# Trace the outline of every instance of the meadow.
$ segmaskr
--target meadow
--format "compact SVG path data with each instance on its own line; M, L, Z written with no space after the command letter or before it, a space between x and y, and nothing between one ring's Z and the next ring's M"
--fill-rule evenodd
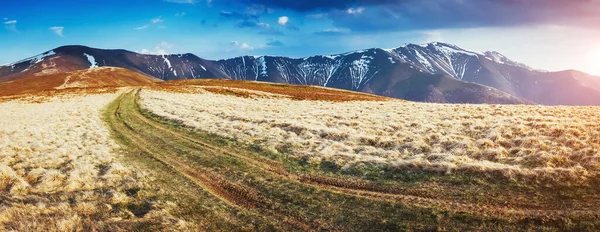
M507 177L543 178L558 181L562 180L581 181L596 175L600 169L600 126L597 122L600 112L598 107L574 107L523 105L457 105L418 103L387 99L371 101L357 101L350 99L331 101L324 99L320 101L303 100L285 95L261 94L260 89L227 87L216 92L214 85L199 83L200 87L186 87L187 91L142 90L141 95L141 106L157 115L181 122L198 130L216 134L261 147L276 153L286 153L296 157L303 157L311 163L333 162L342 169L364 165L375 165L389 170L409 168L429 170L444 173L459 171L498 173Z
M111 137L110 131L101 117L105 106L122 92L114 89L110 91L97 91L106 93L56 93L51 96L25 96L0 102L0 177L0 227L10 231L33 231L43 229L47 231L125 230L150 219L159 224L178 223L158 203L150 200L154 192L146 191L143 179L148 178L143 171L133 169L119 160L119 146ZM144 204L154 204L155 208L142 209Z
M192 231L273 230L278 231L335 230L351 231L446 230L597 230L600 226L596 221L598 202L600 127L597 123L599 107L552 107L529 105L457 105L419 103L326 88L223 80L195 80L160 83L138 81L139 87L72 88L40 90L34 94L0 96L0 182L0 228L10 231Z

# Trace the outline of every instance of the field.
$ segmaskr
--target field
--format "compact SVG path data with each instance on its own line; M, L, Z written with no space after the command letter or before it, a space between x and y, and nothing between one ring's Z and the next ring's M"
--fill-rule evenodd
M458 230L465 231L598 230L599 176L600 126L596 123L600 112L597 107L562 107L483 105L450 105L406 102L365 94L314 87L220 80L179 81L162 83L136 76L124 81L113 81L107 69L93 73L80 73L70 80L64 75L36 90L0 93L0 210L0 230L100 231L318 231L349 231ZM109 77L97 83L86 81L86 75Z
M128 167L119 161L118 146L111 138L110 131L101 117L103 108L123 91L117 89L96 91L110 93L58 93L51 97L45 96L34 96L1 102L0 121L0 223L2 230L31 231L42 229L53 231L110 230L132 228L146 224L176 224L178 220L170 221L170 216L161 211L160 203L151 199L155 193L150 190L145 190L142 179L146 177L143 172ZM155 209L141 209L144 204L155 204ZM149 223L149 217L155 220Z
M82 92L96 91L100 88L113 87L135 86L150 85L159 81L125 69L109 67L103 67L94 69L65 73L59 73L47 75L36 75L24 78L6 82L0 82L0 97L13 97L31 94L36 96L41 94L46 95L53 95L56 93L61 93L67 91L84 91Z
M188 126L207 132L234 139L279 153L286 153L316 164L332 161L344 169L361 165L374 165L391 169L416 168L446 173L461 170L480 172L498 172L509 177L518 176L558 178L576 181L595 176L600 170L600 126L597 122L600 112L597 107L553 107L497 105L452 105L413 103L396 100L331 102L327 101L298 101L292 98L248 92L244 95L230 93L248 91L237 88L222 88L218 91L211 87L192 93L166 93L158 91L142 91L142 107L160 116L179 121Z

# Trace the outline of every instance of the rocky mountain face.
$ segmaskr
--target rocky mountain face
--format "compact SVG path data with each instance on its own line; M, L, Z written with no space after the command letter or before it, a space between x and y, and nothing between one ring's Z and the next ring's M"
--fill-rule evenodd
M294 58L270 56L246 56L223 60L206 60L192 54L170 55L152 55L140 54L124 50L106 50L77 46L61 47L34 57L5 66L0 67L0 81L8 81L34 75L43 75L106 66L119 67L164 80L207 78L221 78L331 87L417 101L448 103L479 103L522 104L535 103L551 105L600 105L600 78L574 71L554 72L546 72L535 70L523 64L511 60L497 52L476 53L446 43L432 43L424 45L410 44L393 49L371 49L335 55L322 55L303 58Z
M495 88L519 98L527 99L536 103L548 105L600 105L600 77L592 76L578 71L547 72L533 69L523 64L511 60L497 52L474 53L450 44L438 43L432 43L422 46L409 44L389 51L404 62L412 64L430 73L443 74L458 80L479 84Z

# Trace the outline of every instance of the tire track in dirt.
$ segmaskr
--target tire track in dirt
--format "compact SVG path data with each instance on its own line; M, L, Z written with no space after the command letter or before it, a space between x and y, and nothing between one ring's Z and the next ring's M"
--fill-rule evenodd
M173 169L182 174L213 195L235 207L251 210L257 209L268 216L274 217L274 219L288 225L290 225L294 228L298 228L304 231L308 231L315 227L314 225L289 217L285 214L277 211L273 204L270 200L263 197L251 188L235 183L230 182L214 172L188 163L181 159L176 158L181 155L176 152L169 151L168 147L163 147L160 149L156 149L156 145L145 139L140 131L136 130L136 126L126 120L123 115L131 112L123 112L127 107L123 106L125 99L134 92L132 91L123 94L118 100L119 103L111 119L116 126L121 135L127 137L144 155L161 163Z
M133 104L133 112L130 112L137 122L145 124L163 132L165 136L174 139L186 141L195 145L196 149L201 148L217 155L226 156L244 161L248 165L255 167L274 177L291 181L341 194L370 199L399 203L422 208L435 208L457 213L482 214L522 219L532 218L546 220L560 220L567 216L598 215L595 210L543 210L474 204L451 201L423 196L422 192L410 189L388 187L360 181L350 181L340 178L315 175L289 173L280 162L256 156L251 157L239 154L234 150L230 151L219 147L201 138L195 137L144 115L137 104L140 88L136 91L125 94L133 100L127 104ZM269 199L263 198L256 192L250 191L248 187L232 184L222 178L216 173L208 171L199 171L198 168L172 158L163 158L164 163L189 177L216 196L236 206L252 209L262 206L263 211L287 223L291 223L304 229L319 227L298 219L291 219L288 212L276 212L272 203ZM133 135L139 145L145 146L141 135ZM150 156L155 157L154 153L159 153L164 151L147 151ZM117 116L121 110L120 105L116 112ZM297 214L294 218L303 218ZM126 127L131 127L121 120ZM130 134L137 134L133 129ZM194 150L194 145L189 147ZM171 154L172 157L177 155Z
M439 208L458 213L462 213L500 215L508 217L516 217L520 219L531 218L543 218L549 220L559 220L568 216L598 215L598 212L593 210L544 210L473 204L461 202L449 201L422 196L423 192L416 190L402 188L384 187L374 184L326 176L314 175L297 175L289 172L278 162L263 158L252 158L222 149L200 139L188 136L183 133L171 129L166 125L149 118L138 112L135 117L141 120L164 132L211 150L218 153L243 160L249 164L277 176L316 187L330 190L339 193L386 201L399 202L409 205L426 208ZM139 92L141 89L136 92L136 105L139 100Z

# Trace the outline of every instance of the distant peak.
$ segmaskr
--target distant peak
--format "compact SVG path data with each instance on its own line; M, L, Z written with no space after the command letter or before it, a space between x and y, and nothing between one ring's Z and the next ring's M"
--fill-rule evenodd
M112 51L128 53L138 53L123 49L109 49L97 48L81 45L65 45L67 46L63 46L53 49L57 53L68 53L66 54L73 53L91 53L101 51Z
M56 48L52 50L58 53L67 53L83 51L88 51L94 48L91 48L86 46L80 45L68 45L64 46L61 46L57 48Z
M453 44L446 43L440 42L432 42L423 44L406 43L399 47L394 49L385 49L388 50L393 50L401 48L412 48L417 47L421 48L434 47L445 47L454 49L459 50L468 51L464 49L457 46Z
M20 63L29 62L30 64L34 64L42 62L44 59L44 58L56 55L56 54L55 50L51 50L47 51L38 55L26 58L27 59L20 60L16 62L4 65L1 66L3 67L8 66L12 66Z
M197 56L191 53L184 53L182 54L165 54L162 56L170 56L185 57L192 57Z
M508 58L504 55L496 51L485 51L484 54L486 58L497 63L502 64L519 67L524 68L531 70L533 70L532 68L526 65L512 60Z
M500 57L507 58L504 55L496 51L485 51L484 54L489 57Z
M87 49L91 48L86 46L80 45L66 45L58 47L54 50L61 49Z
M387 49L388 52L393 53L398 52L402 52L402 50L416 51L420 53L427 53L432 52L445 55L443 56L450 56L453 54L460 54L472 56L483 56L483 54L464 49L455 45L447 43L439 42L431 42L424 44L415 44L409 43L397 48L393 49Z
M456 45L447 43L439 42L432 42L425 45L426 46L443 47L447 47L455 49L466 50L462 48L461 48Z

